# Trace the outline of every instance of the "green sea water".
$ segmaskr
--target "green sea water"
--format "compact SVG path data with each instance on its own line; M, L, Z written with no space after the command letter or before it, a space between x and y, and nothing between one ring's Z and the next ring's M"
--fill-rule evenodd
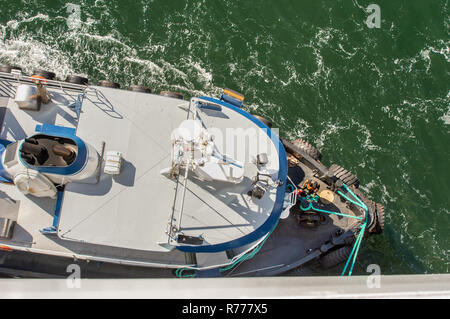
M384 234L363 241L354 273L364 275L368 264L379 264L382 274L449 273L450 199L450 75L450 18L448 1L432 0L338 0L334 1L278 0L208 0L199 1L163 0L142 1L96 0L74 1L0 0L0 62L18 65L28 74L37 68L54 71L61 80L70 74L86 75L92 84L101 79L113 80L125 87L132 84L147 85L155 92L166 90L180 92L186 97L200 94L218 96L224 86L245 94L245 109L270 119L280 130L280 135L289 139L304 138L322 151L324 165L336 163L355 173L361 181L363 192L386 207L386 222ZM372 2L380 6L380 27L369 28L365 21L372 13L365 10Z

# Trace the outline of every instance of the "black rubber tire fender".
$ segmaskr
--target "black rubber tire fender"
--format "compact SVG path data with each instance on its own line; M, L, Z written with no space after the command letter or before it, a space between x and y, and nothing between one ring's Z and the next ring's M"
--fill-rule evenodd
M84 85L88 85L88 80L87 78L75 75L70 75L66 78L65 82L76 84Z
M322 154L311 144L305 140L299 138L290 143L301 149L307 154L317 161L320 161L322 157Z
M385 223L385 213L384 206L378 203L374 203L375 208L376 210L375 214L376 218L376 223L368 231L372 234L380 234L383 232Z
M34 70L33 73L33 75L37 75L49 80L55 80L56 78L56 74L54 72L42 70Z
M22 68L17 66L5 65L0 65L0 72L9 73L14 69L22 71Z
M106 87L120 89L120 87L121 87L119 83L114 82L107 80L100 80L99 82L98 80L98 85L104 87Z
M128 89L128 90L136 92L149 93L151 93L151 89L148 87L140 85L131 85Z
M385 211L384 206L378 203L377 204L377 210L378 226L378 230L377 234L381 234L383 232L385 225Z
M363 200L363 201L368 208L370 212L372 212L373 219L368 226L368 228L367 229L370 234L374 234L377 227L378 218L377 217L376 208L376 204L374 201L366 199Z
M181 93L169 91L161 91L160 94L162 96L173 98L179 99L183 100L184 98L184 97Z
M329 170L332 174L334 176L338 178L348 186L352 186L352 185L356 188L358 188L360 183L359 184L359 179L354 174L340 166L336 164L332 164L329 169Z
M327 269L334 267L344 262L349 258L352 248L353 247L347 246L343 246L326 254L320 258L320 261L322 268Z

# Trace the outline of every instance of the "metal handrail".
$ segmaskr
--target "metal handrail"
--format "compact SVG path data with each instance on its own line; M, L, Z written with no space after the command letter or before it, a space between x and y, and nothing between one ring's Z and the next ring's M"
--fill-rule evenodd
M54 87L58 87L62 89L62 90L67 89L79 91L78 90L84 91L85 90L87 86L85 85L66 82L58 80L55 80L45 79L46 83L47 86ZM22 83L26 83L33 84L35 83L31 80L30 76L22 74L14 73L10 73L0 72L0 78L5 78L9 80L15 80L18 84Z

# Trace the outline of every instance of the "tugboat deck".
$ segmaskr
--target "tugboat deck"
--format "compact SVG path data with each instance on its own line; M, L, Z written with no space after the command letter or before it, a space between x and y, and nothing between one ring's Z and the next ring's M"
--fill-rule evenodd
M168 236L166 232L173 211L179 209L182 200L181 195L184 180L181 173L178 180L160 174L161 170L171 166L171 134L182 121L194 115L188 110L190 102L157 96L127 91L116 94L117 90L108 88L96 88L96 94L87 94L76 135L97 147L105 141L105 150L115 150L123 152L124 164L121 174L117 177L112 177L100 171L100 182L96 184L69 183L66 188L62 208L58 234L61 238L111 246L152 251L167 251ZM201 236L210 244L227 242L252 232L257 228L270 216L275 202L276 187L256 204L246 194L251 187L251 179L256 173L256 167L247 164L245 180L239 184L214 181L210 182L200 181L192 173L188 180L183 211L181 229L185 235L195 237ZM202 113L205 125L214 122L214 127L224 131L230 126L248 125L248 121L242 123L232 110L227 112L224 107L220 115L227 114L222 120ZM227 153L233 158L250 156L247 152ZM277 152L273 150L271 162L275 169L278 165ZM96 98L103 100L102 107L97 106ZM106 111L103 106L109 107Z
M0 243L47 254L146 265L182 266L190 263L186 254L174 248L166 230L173 223L179 223L183 235L203 238L207 245L221 244L235 241L235 247L243 246L259 240L265 233L254 237L248 237L266 222L275 208L281 209L276 186L270 187L262 198L256 201L247 195L257 171L256 165L249 162L257 154L267 152L269 159L268 169L277 172L280 166L277 147L267 134L262 142L255 137L249 136L245 148L236 147L226 150L226 156L245 163L243 181L238 184L216 181L204 182L191 173L188 178L182 215L179 211L184 180L182 173L175 180L162 175L161 170L171 166L171 133L184 120L195 117L190 108L190 102L156 95L101 87L91 87L86 88L79 119L76 110L67 107L75 101L82 90L69 90L53 86L48 88L53 102L43 106L39 112L20 110L14 101L14 80L2 80L1 87L8 87L8 96L1 89L4 115L0 139L12 141L17 141L35 133L36 125L48 124L62 126L76 129L76 135L96 148L99 153L113 150L122 152L124 161L120 175L111 176L103 172L103 166L98 169L99 180L98 184L70 183L66 185L60 204L57 236L43 234L41 230L52 225L57 210L57 199L41 198L23 194L12 185L0 183L0 203L8 209L2 209L1 217L9 216L17 222L12 239L1 239ZM223 106L221 111L202 110L198 112L203 124L225 132L228 127L261 130L258 125L234 110ZM238 241L247 235L245 243ZM223 146L217 143L220 152ZM223 262L228 258L219 257Z

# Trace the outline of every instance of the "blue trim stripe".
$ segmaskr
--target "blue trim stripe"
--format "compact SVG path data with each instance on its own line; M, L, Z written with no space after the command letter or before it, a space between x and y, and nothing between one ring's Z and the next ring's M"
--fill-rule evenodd
M6 146L12 142L5 140L0 140L0 182L3 183L12 183L12 180L8 177L10 177L8 173L6 171L3 166L2 159L1 161L2 156L6 149Z
M70 136L75 135L76 129L67 127L53 125L47 124L41 124L43 125L38 124L35 128L35 131L44 134L61 134L72 135Z
M59 219L61 211L62 203L64 192L60 191L59 191L57 196L57 200L55 210L53 222L52 227L53 227L57 228L59 224Z
M288 170L287 155L279 137L268 127L263 123L252 115L240 108L219 100L213 98L200 96L199 98L208 101L224 106L238 113L247 118L264 130L269 137L273 142L278 151L279 165L280 165L278 177L284 183L277 190L274 207L268 219L258 228L251 233L237 239L227 242L213 245L191 246L177 246L177 249L184 252L219 252L243 246L254 242L262 237L272 230L275 225L278 221L282 211L285 194L286 181Z
M4 146L5 147L12 143L14 143L8 140L0 139L0 144Z
M56 234L57 229L59 224L59 219L61 211L62 204L64 193L63 191L58 191L57 196L57 200L55 208L54 216L52 226L40 230L40 232L46 235L51 235Z
M5 177L1 176L0 177L0 183L12 183L13 181Z

